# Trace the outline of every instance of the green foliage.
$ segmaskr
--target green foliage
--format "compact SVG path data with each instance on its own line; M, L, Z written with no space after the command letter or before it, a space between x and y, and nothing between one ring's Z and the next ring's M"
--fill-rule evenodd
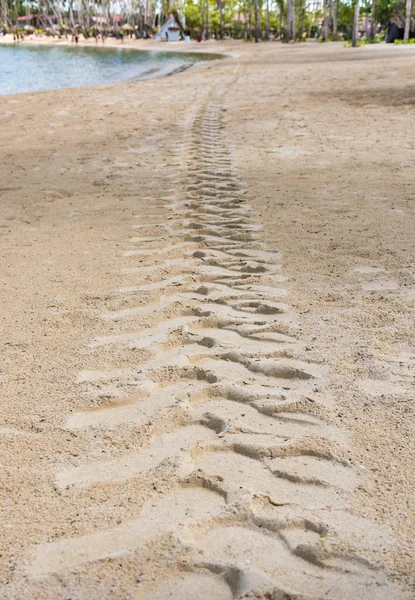
M377 0L376 2L375 15L376 21L381 24L382 28L386 28L388 23L391 19L394 20L397 16L402 18L405 13L405 0Z
M199 6L188 0L184 7L184 13L186 21L186 28L190 30L201 29L201 18Z
M396 39L394 40L394 44L398 45L405 44L415 44L415 38L411 38L407 40L408 41L401 39Z
M270 12L270 32L274 34L275 36L279 31L279 20L277 16L276 16L274 12ZM264 11L261 21L261 28L264 33L266 30L266 25L267 17L266 19L266 14Z
M202 25L201 10L200 3L190 0L186 0L184 7L184 12L186 20L186 28L190 30L201 29ZM209 0L209 24L211 32L217 37L219 37L220 29L220 0ZM236 34L238 29L238 25L234 25L235 7L236 5L235 0L222 0L222 24L224 28L227 25L232 25L232 34L234 29ZM223 29L223 34L225 35L229 28ZM238 37L238 35L232 35L234 37ZM204 11L206 5L204 3Z
M382 34L376 34L373 39L368 37L366 37L362 38L362 42L365 44L376 44L381 43L385 41L385 36Z
M240 21L235 21L235 19L232 23L232 27L230 31L232 38L237 39L242 39L244 35L244 24Z
M220 28L220 14L218 9L216 8L210 10L210 27L213 34L217 37L219 36Z
M351 1L353 2L347 4L342 2L339 3L338 18L338 30L344 33L344 39L351 39L352 35L353 18L354 14L355 6L355 0Z

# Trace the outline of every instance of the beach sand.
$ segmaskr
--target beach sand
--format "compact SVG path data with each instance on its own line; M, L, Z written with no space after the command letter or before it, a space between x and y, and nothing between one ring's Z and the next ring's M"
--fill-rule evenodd
M413 598L414 591L414 263L413 141L415 49L375 44L354 50L338 44L287 45L209 42L202 49L233 54L224 60L197 64L185 72L155 80L0 97L0 279L1 301L0 438L2 458L0 592L1 598L132 599L331 598Z

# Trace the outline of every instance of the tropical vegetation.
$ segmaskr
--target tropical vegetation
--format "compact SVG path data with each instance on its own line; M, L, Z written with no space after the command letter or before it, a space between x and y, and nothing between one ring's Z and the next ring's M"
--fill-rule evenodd
M50 35L61 35L77 31L87 37L93 35L113 35L124 34L145 37L155 34L170 15L174 15L181 30L186 34L200 40L212 38L220 39L229 37L255 41L277 39L289 42L317 38L321 41L336 40L351 40L353 45L358 45L361 40L373 43L384 39L388 25L394 24L404 34L400 36L405 41L410 40L413 29L413 0L175 0L132 0L0 0L0 29L7 31L20 29L27 32L41 30Z

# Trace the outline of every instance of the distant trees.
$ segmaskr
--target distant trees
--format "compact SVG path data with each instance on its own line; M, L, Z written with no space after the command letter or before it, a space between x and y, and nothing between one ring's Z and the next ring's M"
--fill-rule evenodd
M221 39L227 35L238 38L259 40L280 39L288 42L316 36L322 41L341 39L352 39L353 45L357 45L359 37L363 35L373 40L378 30L385 30L390 19L401 29L405 28L404 37L409 38L415 0L0 0L0 28L9 29L16 24L18 16L40 13L52 15L53 19L44 18L50 33L59 34L76 27L87 35L92 28L116 31L122 23L129 23L139 35L156 30L167 18L170 13L177 14L185 23L186 31L196 37ZM20 25L27 24L19 20Z

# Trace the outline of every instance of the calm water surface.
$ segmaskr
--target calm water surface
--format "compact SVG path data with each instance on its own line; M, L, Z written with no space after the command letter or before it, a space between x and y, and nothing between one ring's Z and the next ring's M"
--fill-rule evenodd
M124 80L154 76L196 61L218 59L219 55L209 54L168 52L158 51L141 51L133 49L115 48L63 47L25 46L24 42L11 46L0 46L0 95L52 89L57 88L109 83Z

